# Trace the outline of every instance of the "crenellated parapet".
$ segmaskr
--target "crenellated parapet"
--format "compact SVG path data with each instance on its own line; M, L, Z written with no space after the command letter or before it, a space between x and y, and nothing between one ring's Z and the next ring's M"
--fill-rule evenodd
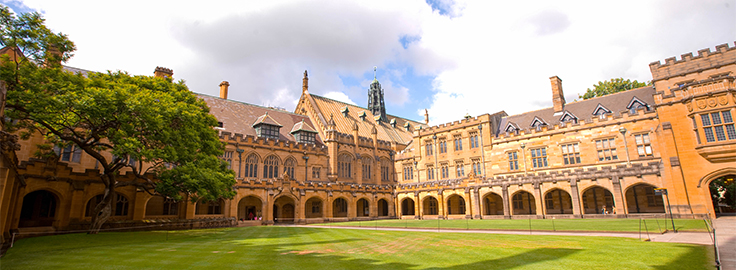
M734 59L736 56L736 41L733 47L729 47L728 43L716 46L716 50L712 53L710 48L699 50L696 57L691 53L683 54L679 60L674 57L666 58L664 65L659 61L653 62L649 64L652 76L654 82L688 74L701 72L705 70L712 69L731 64L734 64Z
M324 145L300 143L291 141L277 140L249 135L245 135L238 133L233 133L225 131L221 131L219 135L220 140L231 145L246 145L258 147L278 147L285 151L294 151L303 152L305 151L327 155L327 149Z
M489 122L489 116L490 115L486 114L478 116L474 117L468 117L460 120L429 127L416 130L415 132L415 136L423 136L428 134L432 134L445 132L455 130L459 128L475 126Z

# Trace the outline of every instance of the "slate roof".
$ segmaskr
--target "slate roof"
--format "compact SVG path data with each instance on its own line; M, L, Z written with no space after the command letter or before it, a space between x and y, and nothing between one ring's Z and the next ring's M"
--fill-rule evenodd
M611 111L615 116L619 116L623 111L628 111L627 106L629 106L634 98L645 103L652 109L654 109L654 102L653 95L655 91L652 86L647 86L604 96L565 104L563 112L555 114L553 107L527 112L520 114L508 116L503 118L495 134L504 133L509 124L521 130L528 130L533 122L538 119L550 126L558 125L562 122L561 119L567 114L574 116L580 121L584 120L587 124L592 121L592 117L598 117L592 114L601 106Z
M377 136L379 140L392 142L403 145L406 145L412 141L412 134L417 125L424 128L428 127L426 124L387 114L389 123L385 122L377 121L369 110L365 108L335 100L313 94L309 94L314 101L314 105L324 117L326 122L330 121L331 114L335 124L335 128L338 132L348 134L353 134L353 126L357 123L359 130L359 136L369 138L372 136L371 132L374 127L377 132ZM346 106L349 112L347 118L343 115L342 111ZM390 123L392 119L396 119L396 128L392 127ZM362 120L359 116L363 111L368 115ZM405 126L408 122L410 126L408 132Z
M295 124L290 132L292 134L299 131L304 131L312 133L318 133L315 129L311 127L303 121L300 122Z
M223 123L221 130L228 132L258 137L253 126L260 119L267 122L273 121L278 125L284 125L279 130L279 140L296 142L295 138L290 132L296 124L303 123L309 126L313 125L307 116L295 114L287 111L269 108L237 101L229 100L203 94L194 93L206 102L210 109L210 113ZM317 136L317 145L323 144L321 139Z

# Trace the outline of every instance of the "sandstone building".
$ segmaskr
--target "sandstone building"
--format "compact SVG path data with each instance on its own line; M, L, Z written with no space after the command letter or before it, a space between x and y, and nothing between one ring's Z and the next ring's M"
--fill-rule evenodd
M218 120L220 137L227 145L222 159L228 162L236 174L235 199L212 202L173 201L128 187L119 189L110 226L136 226L153 221L238 219L240 223L271 224L278 222L310 223L327 221L384 218L430 219L555 218L627 217L668 213L667 199L676 217L696 217L716 214L708 184L716 178L736 176L736 134L733 117L736 112L736 48L725 44L716 47L716 51L702 50L695 56L689 54L650 64L653 85L596 98L569 103L565 102L561 78L550 77L553 107L510 116L501 111L434 126L419 122L387 114L381 86L376 78L370 85L368 106L364 108L309 93L308 74L304 72L302 94L293 112L259 106L227 99L230 83L220 82L220 97L199 94ZM90 212L102 192L94 160L73 147L58 150L59 160L38 160L32 154L41 137L19 142L20 150L6 147L13 137L6 133L3 138L3 157L0 161L0 229L6 239L11 232L36 229L57 230L85 228L90 220ZM170 69L156 68L155 76L174 76ZM659 195L661 187L667 190L667 196Z

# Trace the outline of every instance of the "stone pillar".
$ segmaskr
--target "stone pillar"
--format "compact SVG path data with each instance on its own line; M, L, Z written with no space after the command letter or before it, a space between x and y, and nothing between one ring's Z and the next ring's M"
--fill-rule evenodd
M298 224L305 224L306 222L306 200L305 191L303 190L298 190L299 194L298 201L294 203L296 204L295 208L295 223Z
M572 202L573 212L574 217L577 218L582 218L581 207L580 196L577 183L578 179L571 179L570 181Z
M377 202L378 202L377 195L376 193L372 193L369 207L369 217L373 218L377 218L378 216L377 209L378 211Z
M347 204L348 204L347 218L350 220L355 219L357 216L357 203L356 194L352 192L352 196L348 196Z
M132 219L135 220L143 220L145 216L145 211L147 199L146 193L142 191L138 191L134 193L136 197L132 199L134 204L132 208Z
M396 207L389 207L388 217L397 217L396 211ZM398 200L397 201L396 196L390 196L389 198L388 196L389 205L396 205Z
M194 217L196 213L196 203L190 202L192 201L188 199L186 200L185 201L185 210L184 208L185 215L185 219L194 219Z
M508 184L503 184L502 186L502 190L504 218L507 219L511 219L510 203L508 191Z
M333 196L331 191L328 191L328 195L327 195L325 207L324 206L325 212L324 217L328 218L328 220L332 220L330 219L334 218L333 213Z
M421 203L419 195L419 192L416 192L414 193L415 197L414 201L415 201L414 205L415 209L415 219L422 219L423 215L422 210Z
M444 199L443 191L444 190L440 189L438 191L438 218L441 219L442 219L447 217L445 210L446 203Z
M273 189L268 189L266 193L265 199L263 203L262 210L263 208L263 224L267 224L269 225L274 224L273 209L274 198L273 197Z
M471 190L472 204L473 208L472 206L473 212L472 210L473 218L476 219L481 219L482 217L482 212L479 194L479 189L480 188L476 187L472 189Z
M544 206L544 199L542 195L540 184L540 183L536 182L538 183L534 183L534 191L536 210L536 214L538 218L542 218L543 219L545 217L546 213Z
M355 178L355 182L359 185L363 184L363 166L362 168L363 162L360 154L356 154L356 159L354 171Z
M616 209L617 216L618 215L623 215L624 217L628 214L627 209L624 198L625 198L621 185L619 176L612 176L611 180L613 187L613 192L614 202Z

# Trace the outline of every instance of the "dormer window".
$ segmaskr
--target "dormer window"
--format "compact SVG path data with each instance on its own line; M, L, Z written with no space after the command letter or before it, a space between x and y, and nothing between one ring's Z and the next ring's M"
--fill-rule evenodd
M510 133L518 134L518 130L520 130L511 123L508 123L505 129L505 132Z
M359 114L359 118L363 121L365 121L367 115L365 111L364 111Z
M565 111L565 112L561 118L560 121L564 123L568 122L577 123L578 119L574 115L567 111Z
M538 131L540 131L542 127L547 125L548 124L541 119L537 117L535 117L530 126Z
M411 124L410 126L409 122L406 122L404 126L404 129L405 127L406 131L410 131L411 129Z
M391 119L390 121L390 125L394 128L396 128L396 123L397 125L396 119Z
M635 97L634 96L628 105L627 108L628 110L629 108L630 114L636 114L638 109L643 108L644 108L645 111L649 111L650 109L647 103L646 103Z
M302 121L294 125L290 133L292 134L298 143L312 144L316 144L316 134L318 133L303 120Z
M607 109L607 108L600 104L598 104L596 108L594 110L592 114L600 117L601 118L605 118L605 115L613 112L610 111L612 110Z
M275 139L279 139L279 131L282 126L266 113L258 118L254 124L252 125L255 129L257 136L260 137Z

